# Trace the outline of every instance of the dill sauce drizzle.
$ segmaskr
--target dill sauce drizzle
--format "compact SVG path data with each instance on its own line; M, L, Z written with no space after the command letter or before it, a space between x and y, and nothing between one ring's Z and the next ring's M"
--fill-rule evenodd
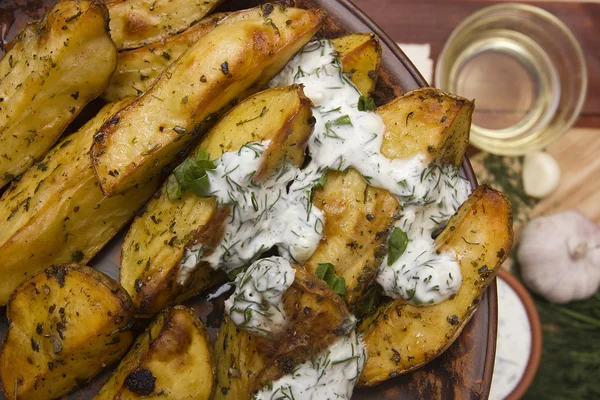
M383 188L395 195L403 207L402 214L395 226L405 232L408 239L406 250L398 259L388 264L387 255L380 266L378 281L387 296L395 298L401 297L414 304L438 304L459 291L462 280L459 266L453 254L437 253L432 235L440 226L444 226L462 203L467 199L471 189L467 180L461 177L456 166L427 166L424 155L418 155L409 159L388 159L380 153L385 127L380 116L373 112L358 110L360 93L344 74L331 42L323 40L309 43L271 82L270 87L294 84L304 84L304 91L314 104L313 113L316 119L316 125L308 145L312 160L291 185L292 190L314 184L327 169L342 170L352 167L358 170L371 186Z
M301 169L287 163L275 175L259 185L252 180L268 142L248 144L236 152L224 153L217 162L217 169L208 172L212 193L220 204L231 204L233 208L223 242L212 254L204 256L202 247L191 248L186 252L178 280L183 283L200 260L208 261L213 268L221 268L230 274L253 261L272 246L277 246L283 259L275 260L281 271L285 270L284 260L301 263L310 257L318 245L324 227L323 212L311 204L311 191L328 170L357 169L372 186L383 188L396 196L403 208L395 227L406 234L407 242L405 251L393 261L385 257L380 267L378 281L387 296L404 299L415 304L438 304L459 291L462 280L459 266L454 254L438 252L434 247L433 232L445 224L467 198L471 189L468 183L454 166L428 166L423 154L407 159L388 159L380 153L385 126L377 113L358 110L360 93L344 74L332 44L326 40L310 42L270 83L271 88L295 83L303 84L305 93L312 101L316 124L308 145L311 158L307 166ZM349 336L341 338L322 354L259 391L255 398L349 399L364 365L366 355L363 344L353 331ZM238 300L235 293L228 301L227 309L235 322L266 335L274 334L284 315L276 314L270 323L260 312L241 313L236 309L249 308L248 299ZM236 294L249 293L242 282L281 281L281 276L275 280L265 268L251 268L249 277L237 279ZM272 288L274 295L267 303L269 310L281 309L279 293L283 294L287 288L287 277L280 288Z

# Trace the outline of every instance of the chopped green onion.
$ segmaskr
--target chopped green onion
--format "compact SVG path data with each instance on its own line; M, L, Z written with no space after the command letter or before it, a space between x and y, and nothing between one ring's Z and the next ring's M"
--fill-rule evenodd
M181 187L175 176L176 175L170 175L167 180L166 188L168 197L170 201L181 198L182 192Z
M388 242L388 256L387 265L390 266L394 264L394 262L398 260L406 250L408 242L408 238L406 233L402 229L398 228L394 228Z
M346 294L345 283L345 279L336 275L333 264L329 263L320 263L316 269L315 273L318 277L326 282L331 289L341 296L343 296Z
M351 125L352 125L351 119L350 119L349 115L345 114L347 115L343 115L332 121L327 122L326 125L332 126Z
M374 100L368 97L364 96L361 95L358 102L358 110L361 111L372 111L376 109L376 106Z
M318 189L323 189L326 184L327 180L327 174L328 170L326 169L322 174L320 178L317 181L314 187Z
M194 158L191 157L187 159L177 167L167 181L167 194L170 200L176 199L180 198L183 192L190 190L199 197L207 197L210 193L210 183L206 171L211 170L216 168L214 162L210 160L210 154L199 149Z

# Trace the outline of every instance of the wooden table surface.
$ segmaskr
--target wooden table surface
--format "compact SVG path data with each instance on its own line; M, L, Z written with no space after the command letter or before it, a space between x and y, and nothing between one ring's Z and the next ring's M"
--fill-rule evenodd
M561 180L558 188L552 195L538 203L532 212L532 216L572 209L577 209L600 224L600 39L600 1L553 1L547 0L523 2L546 9L561 19L573 32L580 43L585 55L589 81L587 98L581 115L575 126L556 143L548 147L548 152L556 158L561 167ZM466 17L482 8L503 1L479 0L351 0L364 11L396 41L402 43L431 44L431 58L435 62L452 30Z
M402 43L429 43L431 47L431 58L436 61L447 39L455 27L468 16L484 7L508 1L478 0L351 0L377 23L394 41ZM545 9L560 18L572 31L582 47L587 64L589 81L587 99L582 113L575 126L600 128L600 39L600 2L580 1L523 1L522 3L531 4Z

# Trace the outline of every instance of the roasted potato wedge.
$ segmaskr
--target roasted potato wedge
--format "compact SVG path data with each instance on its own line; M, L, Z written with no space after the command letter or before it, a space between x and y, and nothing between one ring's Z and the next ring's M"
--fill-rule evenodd
M121 193L147 180L176 158L178 153L206 131L213 117L238 97L246 97L262 88L315 33L320 27L325 15L321 10L311 11L277 5L267 4L250 10L242 11L246 17L232 24L218 26L202 37L193 45L156 80L151 87L131 104L117 113L99 130L92 148L92 157L95 173L105 194L111 196Z
M244 13L238 13L230 14L222 13L209 16L180 34L171 37L161 42L150 44L140 48L119 53L117 68L111 79L109 86L102 96L105 100L116 101L128 96L137 96L142 94L164 70L186 50L203 36L219 25L229 25L244 18ZM341 58L344 71L350 75L352 80L362 93L370 93L375 86L381 53L381 48L377 37L371 34L353 34L336 39L332 41Z
M397 199L385 190L370 187L360 174L352 169L345 172L329 172L324 188L316 191L312 202L325 213L325 223L323 239L314 254L305 264L306 269L314 273L319 263L332 263L338 275L345 279L347 293L345 299L352 312L360 316L364 312L363 306L377 278L378 267L386 251L388 230L392 228L399 210ZM473 103L461 98L447 94L436 89L427 88L414 90L375 110L382 118L387 128L382 144L382 154L390 158L407 158L423 153L427 155L430 163L441 164L450 163L461 165L468 143ZM353 76L360 76L364 70L358 68Z
M301 267L297 267L294 281L283 297L284 308L289 321L283 332L277 340L263 338L238 328L227 315L220 328L215 346L215 353L217 369L217 383L214 399L250 399L253 392L284 375L293 371L296 366L310 359L332 344L339 336L348 334L353 328L350 315L342 299L314 274L308 273Z
M153 42L157 42L182 31L200 20L220 4L223 0L105 0L110 14L110 30L111 36L119 50L137 48Z
M99 187L92 169L89 155L94 133L110 115L127 103L131 98L105 107L77 132L67 137L49 151L43 159L27 171L18 182L14 182L0 199L0 269L0 304L6 304L10 294L22 281L38 271L50 266L73 262L86 263L127 223L158 188L159 180L155 180L142 187L133 190L121 196L106 198Z
M370 187L359 172L351 168L346 172L329 171L327 175L327 181L323 189L315 191L313 204L323 211L325 215L323 238L317 249L304 265L310 272L315 272L320 263L332 263L337 275L345 279L346 289L345 301L352 312L356 315L361 315L365 297L377 278L380 263L386 252L387 239L400 209L399 204L395 197L385 190Z
M369 96L375 87L381 60L382 49L377 36L373 34L362 34L352 34L333 39L331 41L335 49L340 55L340 60L343 70L350 78L360 92L367 96Z
M186 399L201 400L209 400L214 384L214 367L211 341L203 324L196 316L193 310L183 306L175 306L160 313L143 334L138 337L134 345L121 362L115 372L100 390L94 400L161 399L182 400Z
M45 154L58 139L68 125L88 102L94 99L107 87L109 79L116 67L117 51L107 32L108 14L105 6L99 1L62 0L57 3L41 21L27 26L11 49L0 62L0 188L22 173L36 160Z
M160 74L165 69L177 59L194 43L217 26L217 24L229 14L222 13L209 16L195 24L181 33L170 37L162 41L150 44L134 49L119 52L116 70L111 79L108 87L101 97L108 101L116 101L129 96L139 96L149 87ZM228 23L236 19L229 18ZM243 15L238 12L238 16Z
M455 297L438 304L430 306L414 306L400 299L385 303L374 314L362 321L358 328L358 333L362 335L369 355L359 382L361 386L372 386L390 378L413 370L432 360L443 352L454 342L477 308L482 294L495 277L496 271L506 258L512 244L512 210L509 200L501 193L488 186L481 186L473 192L469 199L463 204L444 230L436 239L436 247L443 251L448 250L455 252L460 265L463 280L461 288Z
M106 366L121 358L132 343L132 334L128 327L133 315L133 307L129 295L112 279L100 272L82 265L71 264L64 266L53 266L29 278L12 293L7 311L9 329L0 356L0 375L6 398L43 400L58 398L91 378Z
M474 105L472 101L431 88L424 88L411 91L387 104L377 109L377 113L382 117L386 126L386 130L381 149L381 153L388 158L408 158L418 154L426 154L430 162L440 164L452 164L460 167L469 141L469 136L471 121Z
M225 279L224 274L215 272L207 265L201 265L183 286L176 282L186 248L200 242L216 237L221 220L227 217L228 213L217 213L214 198L200 198L190 192L184 192L180 199L169 200L164 184L158 195L148 203L145 214L136 218L129 231L123 245L120 278L121 284L132 295L138 314L151 315L168 305L182 300ZM304 158L304 151L313 128L309 121L312 114L310 101L305 97L301 87L296 85L289 87L270 89L250 97L235 107L218 122L201 143L200 148L210 154L211 159L218 158L223 152L234 151L249 142L271 140L267 153L266 163L261 173L266 177L286 159L300 166Z

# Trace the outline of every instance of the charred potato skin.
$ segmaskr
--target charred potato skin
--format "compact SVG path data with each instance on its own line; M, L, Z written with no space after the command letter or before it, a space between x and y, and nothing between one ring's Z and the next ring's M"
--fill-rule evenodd
M475 190L469 199L463 204L444 230L436 240L436 245L442 251L452 251L456 253L461 269L463 280L461 288L455 297L437 305L422 307L411 305L400 299L388 302L380 307L375 313L362 321L358 328L358 333L362 334L369 356L359 382L360 386L372 386L399 375L415 370L441 354L455 341L479 305L482 294L496 276L496 272L506 258L511 248L513 239L512 222L512 208L506 196L488 186L484 185Z
M105 89L116 66L117 51L107 32L108 14L104 3L97 1L86 1L62 0L51 9L41 21L27 26L0 63L0 118L0 188L22 173L48 150L58 139L68 125L88 102L94 99Z
M95 172L104 193L109 196L121 193L150 178L175 159L190 143L204 134L218 116L236 99L242 99L258 91L273 76L282 69L287 62L316 32L323 22L325 15L321 10L309 11L284 6L267 4L250 10L240 11L247 17L230 25L217 27L201 38L175 62L161 74L148 90L131 104L117 113L101 128L96 136L91 155Z
M74 262L87 263L126 224L152 195L158 187L159 179L154 180L121 196L106 198L99 187L91 167L89 152L95 131L113 112L132 99L127 99L117 103L105 106L98 114L78 131L61 141L36 164L23 174L20 180L13 183L0 199L0 277L3 283L0 287L0 304L6 304L10 294L22 281L38 271L50 266Z
M199 21L219 5L223 0L190 1L186 0L156 1L139 0L105 0L110 13L110 28L111 36L119 50L137 48L153 42L158 42L184 30L189 26Z
M161 189L145 208L145 213L137 217L129 230L122 249L120 280L122 285L132 295L138 314L146 316L153 314L167 305L179 302L226 279L225 274L214 270L206 264L201 264L185 285L179 285L177 281L180 265L186 249L196 244L219 240L224 221L228 216L229 209L223 208L217 210L214 198L200 198L190 192L184 192L180 199L169 200L164 184ZM235 107L218 122L200 144L199 148L210 154L212 159L218 158L222 153L237 150L248 142L272 140L267 149L263 168L255 174L258 182L269 175L286 159L300 166L304 158L304 150L314 127L308 122L312 114L310 102L298 84L287 87L271 89L252 96Z
M132 399L165 399L182 400L186 399L209 400L214 384L214 363L211 342L205 327L190 308L183 306L175 306L163 310L145 331L136 340L130 351L123 359L115 372L102 387L95 400Z
M130 297L115 281L98 271L82 265L73 264L64 266L54 266L33 276L17 288L12 294L7 310L9 329L0 354L0 377L7 398L40 400L57 398L86 382L103 368L121 358L132 344L132 335L128 325L133 315L133 307Z
M340 336L348 333L348 321L351 316L341 298L329 288L325 282L300 267L296 267L295 281L283 297L285 311L288 318L288 325L278 339L272 340L257 336L240 329L226 316L220 328L215 345L215 352L217 371L217 384L213 399L249 399L255 391L286 374L291 373L296 366L312 358L329 346Z

